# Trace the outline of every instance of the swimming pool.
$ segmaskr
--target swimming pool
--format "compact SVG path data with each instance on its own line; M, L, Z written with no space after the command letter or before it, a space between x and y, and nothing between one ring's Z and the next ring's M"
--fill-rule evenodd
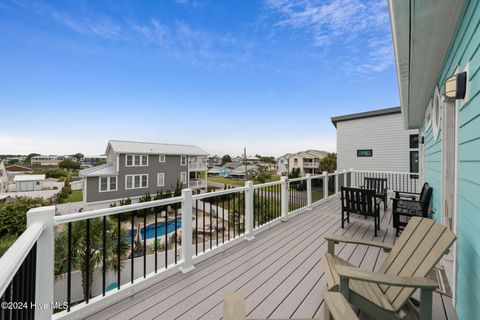
M177 218L176 221L172 220L167 222L167 234L175 231L175 223L177 226L177 230L181 228L181 218ZM146 240L155 238L155 224L147 225L146 232ZM158 222L157 225L157 237L165 236L165 222ZM137 229L132 230L128 230L126 240L130 245L132 234L135 240ZM144 232L144 228L140 228L140 237L143 241Z

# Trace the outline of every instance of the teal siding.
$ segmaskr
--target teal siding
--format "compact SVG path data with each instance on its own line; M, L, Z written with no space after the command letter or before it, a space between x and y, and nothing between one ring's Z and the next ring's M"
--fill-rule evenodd
M424 174L425 182L428 182L434 189L434 191L430 208L434 210L435 213L432 218L437 221L441 221L441 169L442 147L442 135L441 128L436 141L434 138L432 127L431 125L430 128L424 131L425 142L424 149Z
M469 63L468 81L469 79L468 100L459 110L459 156L458 171L459 187L457 225L457 243L456 308L459 319L476 319L480 313L480 73L480 11L479 0L471 0L466 2L462 18L449 53L444 63L438 82L439 88L443 90L442 85L447 78L452 75L458 66L462 71ZM434 199L432 207L439 211L440 205L441 184L440 180L441 156L441 144L440 139L435 142L431 139L431 132L427 131L425 147L425 179L435 188Z

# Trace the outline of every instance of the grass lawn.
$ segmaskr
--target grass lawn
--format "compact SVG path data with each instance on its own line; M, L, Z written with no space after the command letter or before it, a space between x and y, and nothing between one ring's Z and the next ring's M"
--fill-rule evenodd
M83 200L83 194L81 190L73 190L71 194L68 197L63 203L76 202L84 201Z
M228 185L243 186L245 185L245 181L241 180L234 180L229 178L221 177L208 177L208 181L226 184ZM280 180L280 176L276 175L272 175L271 179L266 181L267 184L267 182L278 181ZM256 182L254 182L254 184L259 184Z
M319 200L323 199L323 191L318 191L312 190L312 202L315 202Z

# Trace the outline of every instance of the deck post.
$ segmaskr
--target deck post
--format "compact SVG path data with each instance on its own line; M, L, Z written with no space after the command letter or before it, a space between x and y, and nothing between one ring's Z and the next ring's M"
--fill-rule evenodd
M194 269L192 258L193 249L192 246L192 208L193 204L192 197L192 189L182 189L182 214L181 218L182 228L182 233L181 237L182 241L181 246L183 263L180 269L182 273L186 273Z
M36 305L35 312L35 319L42 320L51 319L53 312L52 305L54 302L54 237L54 226L55 206L46 206L30 209L27 214L27 228L35 223L40 223L44 224L45 228L37 241L36 273L35 282L35 300Z
M254 206L253 199L254 191L253 182L251 181L246 181L245 186L247 188L245 191L245 238L249 241L254 239L253 232L253 216Z
M336 195L339 191L339 174L338 170L335 170L335 187L334 191L335 189L335 193Z
M288 188L289 183L288 182L288 178L284 176L282 176L280 181L281 185L281 219L284 223L288 221Z
M345 169L343 169L343 181L344 179L343 184L344 185L342 186L347 187L347 170Z
M311 210L312 200L312 187L311 174L306 174L306 183L307 201L307 205L308 209L306 210Z
M329 179L328 172L325 171L322 173L324 177L323 181L323 185L324 199L328 198L328 185Z

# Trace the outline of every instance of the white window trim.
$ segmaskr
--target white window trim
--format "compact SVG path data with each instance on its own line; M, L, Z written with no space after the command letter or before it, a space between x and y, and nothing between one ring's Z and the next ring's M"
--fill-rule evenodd
M442 117L442 107L443 103L441 95L440 95L438 87L435 88L435 89L433 101L432 106L432 116L431 114L432 122L432 131L435 142L436 141L438 140L439 132L441 127ZM437 118L438 116L438 120L437 122Z
M181 155L180 158L180 165L182 166L186 166L188 163L188 159L186 155ZM181 160L185 159L185 163L183 163L183 161Z
M118 177L116 176L110 176L104 177L106 176L100 176L99 179L99 185L98 189L100 193L107 192L111 192L118 191ZM107 190L101 190L101 182L102 178L107 178ZM116 178L116 188L114 189L110 189L110 178Z
M157 173L157 187L164 187L165 185L165 174L163 173ZM162 178L163 183L161 184L159 183L160 179L160 175L164 176Z
M166 162L166 158L165 154L160 154L159 157L159 162L161 163L165 163ZM162 158L163 156L163 161L161 160Z
M149 179L148 174L128 174L130 175L125 175L125 190L130 190L143 189L147 189L149 184ZM135 176L140 176L140 185L139 187L135 187ZM131 176L132 178L132 187L130 188L127 187L127 178ZM147 178L147 180L146 187L142 187L142 176L146 176Z
M187 184L187 172L181 172L180 175L180 182L185 185ZM182 178L185 177L184 179Z
M149 159L148 155L142 155L130 154L126 154L125 157L125 167L145 167L149 165ZM135 165L135 157L140 157L139 165ZM127 159L130 155L132 158L132 164L130 165L128 164ZM142 163L142 158L145 157L147 158L146 163L144 166Z

